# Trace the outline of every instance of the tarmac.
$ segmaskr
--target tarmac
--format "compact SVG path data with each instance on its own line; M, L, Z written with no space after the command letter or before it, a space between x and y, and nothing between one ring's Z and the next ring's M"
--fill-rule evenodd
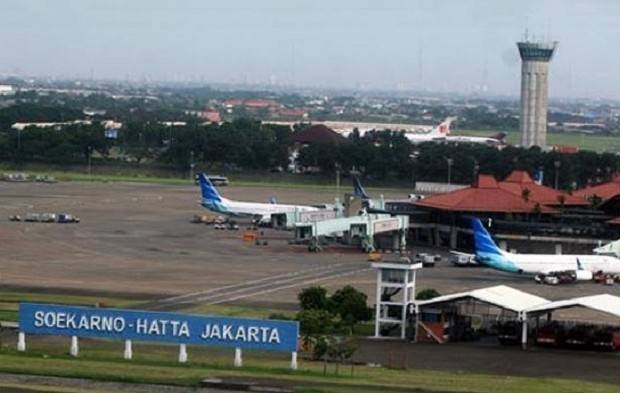
M8 218L0 221L1 267L0 291L18 289L37 292L135 298L146 308L166 310L182 310L187 307L204 304L234 304L296 310L298 292L306 286L321 284L331 291L349 284L367 293L369 305L374 304L375 276L364 253L350 247L328 247L322 253L309 253L304 245L290 245L291 232L264 229L260 236L269 242L265 247L242 241L243 225L241 231L223 231L201 224L189 223L193 215L208 213L199 204L199 189L192 185L182 186L130 183L67 182L51 184L25 183L0 183L0 215ZM502 284L511 286L552 300L603 293L620 295L620 285L606 286L592 283L552 286L536 284L531 277L513 275L484 268L454 268L445 259L434 268L423 269L417 274L418 289L433 288L444 294ZM528 365L523 372L515 371L517 375L566 376L562 368L536 367L558 361L519 352L501 352L497 348L478 353L474 351L445 363L479 372L510 373L515 370L497 366L503 356ZM232 185L219 191L230 199L266 201L275 195L280 203L306 204L332 202L337 195L332 191L319 188L289 188L239 187ZM417 357L416 351L425 351L424 358L448 356L454 348L452 344L440 347L384 344L372 342L360 350L359 356L370 362L369 353L382 357L394 346ZM66 212L82 218L80 224L53 224L9 222L8 215L24 215L29 212ZM620 365L618 356L594 356L561 351L548 356L559 356L578 370L588 364L576 359L589 359L593 362L608 362L616 369ZM567 310L567 318L606 320L604 315ZM427 248L413 245L411 252L432 252L447 256L447 250ZM443 369L442 360L418 364ZM402 198L405 191L385 194L386 198ZM469 362L479 357L483 360Z

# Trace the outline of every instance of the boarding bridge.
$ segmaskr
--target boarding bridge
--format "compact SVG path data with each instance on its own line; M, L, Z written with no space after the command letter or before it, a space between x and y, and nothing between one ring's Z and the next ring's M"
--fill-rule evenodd
M393 249L404 250L406 246L406 232L409 226L409 216L392 216L388 214L369 214L365 212L359 215L348 217L344 217L306 223L300 222L295 224L295 238L296 242L306 242L310 243L310 249L316 250L320 249L320 239L327 237L334 237L341 238L349 244L360 244L362 248L365 252L375 251L374 236L378 234L392 232L393 234Z
M274 229L286 230L290 230L294 229L296 223L307 223L328 220L342 217L344 213L344 209L337 197L335 204L329 204L318 206L320 210L310 211L301 211L297 209L292 212L271 214L271 224Z

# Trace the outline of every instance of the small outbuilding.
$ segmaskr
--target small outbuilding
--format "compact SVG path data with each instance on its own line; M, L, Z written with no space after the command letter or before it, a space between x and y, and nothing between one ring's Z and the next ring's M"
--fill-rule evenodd
M547 299L504 285L496 286L437 297L429 300L415 302L416 327L415 332L415 341L433 341L439 343L450 341L472 340L481 331L488 331L492 329L499 323L509 323L513 325L518 323L520 315L524 310L549 303Z

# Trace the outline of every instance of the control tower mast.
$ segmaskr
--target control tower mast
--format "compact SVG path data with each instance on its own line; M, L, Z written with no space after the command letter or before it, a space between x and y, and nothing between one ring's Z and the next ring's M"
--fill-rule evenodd
M547 117L548 85L548 72L549 64L557 47L558 42L535 42L529 41L526 36L526 40L517 44L522 61L521 76L520 125L521 137L521 146L527 148L534 146L546 149Z

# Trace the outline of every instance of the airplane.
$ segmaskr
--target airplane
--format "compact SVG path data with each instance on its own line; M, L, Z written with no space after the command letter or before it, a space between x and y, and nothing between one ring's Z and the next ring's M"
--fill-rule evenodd
M245 217L250 217L261 223L269 223L271 220L271 215L285 213L315 211L320 210L314 206L293 205L279 204L274 200L270 203L243 202L230 200L221 196L205 174L199 174L199 181L202 197L202 206L216 213L230 216Z
M616 240L605 245L598 247L592 250L596 254L598 254L615 255L616 257L620 257L620 240Z
M411 143L416 144L427 142L440 142L445 141L450 131L450 125L455 118L448 118L445 120L436 127L433 128L429 131L421 133L404 133Z
M460 143L470 143L485 144L493 146L501 145L502 143L499 139L488 137L466 136L450 136L450 126L453 121L456 120L456 117L449 117L437 126L426 133L417 134L407 133L406 136L412 143L417 144L425 142L435 142Z
M353 176L354 196L355 196L363 200L363 201L370 200L371 198L366 192L362 185L360 180L358 176Z
M567 282L593 279L593 274L599 272L614 274L620 274L620 259L612 256L594 255L573 255L535 254L517 254L504 251L497 246L489 233L478 218L472 218L472 228L474 233L475 251L476 258L478 262L489 267L506 272L535 275L536 281L551 284L558 284L561 280Z

